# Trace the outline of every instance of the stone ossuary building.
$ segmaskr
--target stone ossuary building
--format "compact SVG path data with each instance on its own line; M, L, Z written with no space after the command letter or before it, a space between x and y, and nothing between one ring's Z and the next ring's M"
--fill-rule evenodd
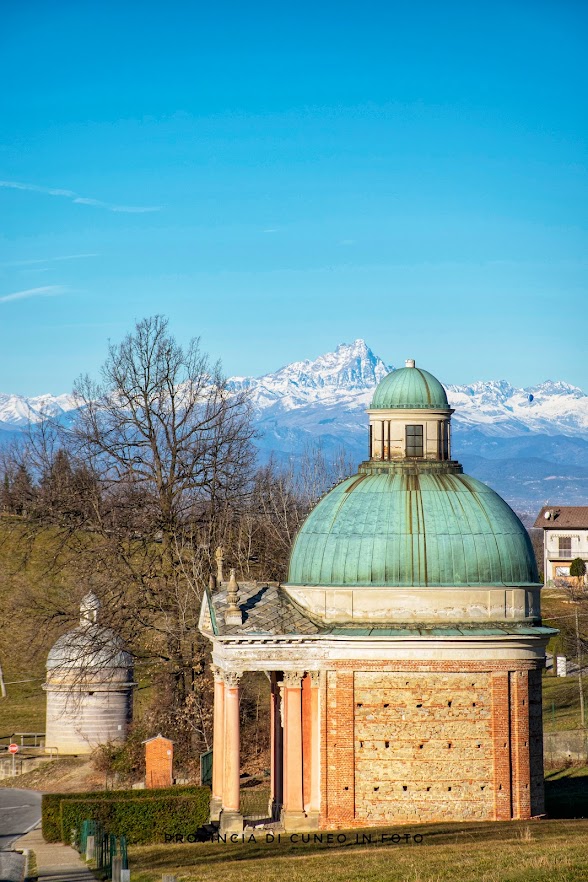
M271 680L271 812L290 830L449 820L525 819L543 813L541 678L546 644L553 630L540 625L540 586L533 552L525 528L507 504L487 486L464 474L459 463L451 459L450 409L442 384L411 361L381 380L369 409L369 459L321 499L305 521L294 543L286 584L237 585L234 580L206 593L199 627L212 642L215 685L212 817L220 818L222 831L239 831L239 682L250 671L265 671Z
M79 626L59 638L49 652L46 665L47 673L44 688L47 694L46 727L45 743L47 749L56 749L60 755L89 754L99 744L124 741L132 714L133 670L131 656L125 649L119 636L112 630L101 625L99 621L100 601L91 591L81 601Z

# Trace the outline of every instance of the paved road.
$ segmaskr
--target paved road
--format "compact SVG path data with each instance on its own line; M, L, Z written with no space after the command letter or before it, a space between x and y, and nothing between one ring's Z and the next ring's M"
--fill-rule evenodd
M39 821L41 817L41 794L35 791L6 788L0 788L0 849L7 849L12 842L21 836Z

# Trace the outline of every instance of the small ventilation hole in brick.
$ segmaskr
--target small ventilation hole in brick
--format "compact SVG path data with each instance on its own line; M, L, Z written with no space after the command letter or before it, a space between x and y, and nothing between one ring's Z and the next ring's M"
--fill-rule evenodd
M362 741L360 741L360 748L363 748L364 744L364 742Z
M431 789L431 787L429 786L428 787L427 785L426 790L428 793Z
M419 749L423 749L424 745L422 744L420 744L419 747Z
M451 749L452 748L452 744L450 741L447 746L448 746L448 749Z
M447 789L448 789L449 792L450 790L451 792L452 788L450 785Z
M478 743L477 746L478 749L481 748L481 743Z
M476 707L476 702L473 702L472 705L474 707Z
M363 706L363 704L361 703L357 703L357 707L360 708L364 707Z
M417 703L416 707L419 708L423 707L422 706L422 703Z
M448 707L451 707L452 705L452 701L450 701L452 700L448 701Z
M503 790L502 789L502 784L500 784L499 787L499 791Z
M485 788L485 785L481 785L481 787L480 788L482 792Z
M525 748L526 747L528 746L528 742L526 740L524 743Z
M390 744L390 742L389 741L385 741L385 748L389 748Z
M375 786L377 787L374 787L374 792L380 791L379 790L379 786Z
M505 749L507 747L507 743L505 741L504 746Z
M524 698L522 701L522 704L524 707L526 702Z
M346 785L344 788L345 791L348 791L349 789L348 785L347 787Z
M388 703L384 703L383 707L386 708L390 707L389 706L389 704Z
M407 785L403 785L403 791L406 792L407 790Z

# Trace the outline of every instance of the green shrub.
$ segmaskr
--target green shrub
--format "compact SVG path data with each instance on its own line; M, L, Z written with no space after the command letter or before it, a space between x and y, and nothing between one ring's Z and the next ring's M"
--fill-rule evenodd
M86 793L50 794L44 794L42 798L42 833L46 842L62 842L61 829L61 803L70 800L96 800L100 801L150 799L171 796L197 796L204 792L207 804L210 794L209 789L196 786L179 787L156 789L99 791Z
M129 844L147 844L164 842L166 834L187 836L195 833L199 826L207 822L209 814L209 790L202 788L198 794L179 796L162 796L155 794L149 799L144 798L119 800L101 799L92 799L62 800L61 805L62 842L70 842L73 829L80 831L83 820L91 818L101 823L105 831L118 836L125 835Z

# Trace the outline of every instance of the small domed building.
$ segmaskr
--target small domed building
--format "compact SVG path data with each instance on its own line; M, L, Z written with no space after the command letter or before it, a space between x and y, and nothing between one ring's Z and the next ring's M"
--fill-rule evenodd
M543 813L541 678L547 641L554 631L541 625L540 587L534 555L526 530L510 507L488 486L467 475L451 455L451 409L440 381L409 359L403 369L393 371L378 384L369 411L369 457L355 473L326 494L309 514L295 540L285 585L257 584L207 592L201 615L201 630L212 640L215 675L214 748L212 818L220 816L221 832L243 828L239 809L239 681L250 670L266 670L272 683L272 814L290 830L444 821L526 819Z
M46 665L47 672L46 681L43 687L47 694L46 729L45 744L47 750L56 748L59 755L77 755L91 753L96 746L109 742L122 742L126 737L128 725L132 717L133 668L131 655L125 651L121 638L112 630L99 624L100 600L92 593L88 593L80 603L80 626L59 638L49 652Z

